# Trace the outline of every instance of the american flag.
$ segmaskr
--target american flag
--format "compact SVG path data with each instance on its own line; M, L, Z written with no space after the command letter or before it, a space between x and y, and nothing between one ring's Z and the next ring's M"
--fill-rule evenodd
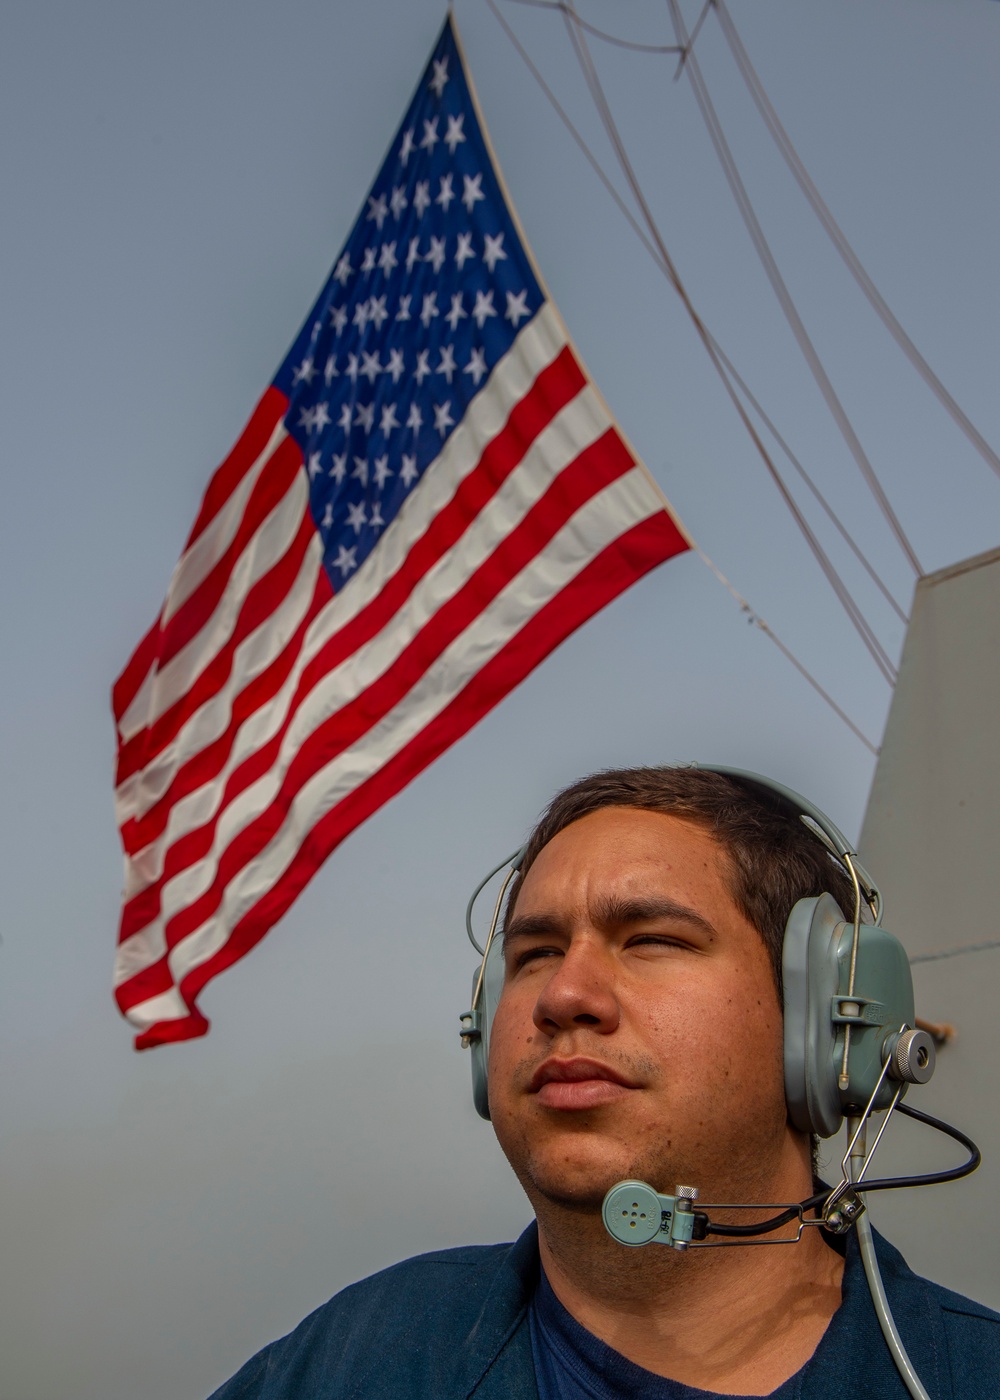
M115 977L117 1004L137 1032L137 1048L199 1036L209 1028L196 999L209 980L248 952L280 917L337 844L473 725L575 628L654 566L689 546L657 487L629 449L578 359L520 234L482 128L450 18L343 250L286 359L209 487L159 616L113 688L118 743L116 809L125 855L125 885Z

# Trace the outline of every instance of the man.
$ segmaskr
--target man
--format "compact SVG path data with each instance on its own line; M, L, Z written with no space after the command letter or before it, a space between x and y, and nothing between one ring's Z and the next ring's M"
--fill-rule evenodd
M806 1228L798 1244L709 1249L623 1248L605 1231L600 1210L608 1188L629 1177L669 1192L680 1182L698 1186L703 1202L802 1201L813 1194L812 1142L787 1121L783 1085L781 950L786 919L797 900L829 891L849 913L855 897L846 873L802 822L765 794L730 777L702 770L664 768L598 774L557 795L527 844L504 919L504 983L489 1042L489 1105L498 1138L534 1209L536 1221L514 1245L451 1250L410 1260L348 1289L246 1365L214 1400L317 1400L321 1397L508 1400L707 1400L716 1395L775 1396L780 1400L907 1395L880 1330L853 1239ZM880 1240L879 1257L890 1303L914 1367L933 1400L979 1400L1000 1395L1000 1316L912 1275L896 1252Z

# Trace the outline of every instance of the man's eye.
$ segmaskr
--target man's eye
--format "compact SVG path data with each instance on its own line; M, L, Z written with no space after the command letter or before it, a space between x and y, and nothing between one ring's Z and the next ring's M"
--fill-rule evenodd
M650 934L634 935L628 942L627 947L648 946L658 946L678 948L678 949L691 946L678 937L665 934Z
M555 956L559 950L549 946L538 946L525 949L518 953L514 960L515 969L520 969L531 962Z

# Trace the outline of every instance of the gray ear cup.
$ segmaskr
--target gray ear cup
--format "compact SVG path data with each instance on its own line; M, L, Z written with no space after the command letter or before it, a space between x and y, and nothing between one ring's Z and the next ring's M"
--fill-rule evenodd
M488 1063L490 1034L493 1020L502 991L504 979L504 965L501 937L495 937L492 942L486 957L478 1008L479 1036L471 1042L473 1094L476 1111L483 1119L490 1120L488 1100ZM479 980L478 969L473 980L473 997Z
M861 1110L871 1097L902 1025L914 1025L914 997L909 963L902 945L892 934L873 924L861 924L853 996L848 996L853 927L830 894L798 901L786 925L783 950L784 1042L785 1091L790 1120L801 1131L829 1138L838 1131L846 1112ZM887 1107L899 1083L886 1077L874 1107ZM852 1026L848 1082L841 1083L846 1026Z

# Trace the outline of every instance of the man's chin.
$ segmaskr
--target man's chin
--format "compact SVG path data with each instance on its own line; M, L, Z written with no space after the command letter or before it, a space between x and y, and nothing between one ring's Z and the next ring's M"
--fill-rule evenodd
M607 1161L568 1160L562 1155L558 1160L550 1161L536 1158L526 1163L523 1172L519 1173L525 1190L534 1203L536 1196L561 1209L588 1215L599 1214L606 1194L615 1184L636 1174L631 1166Z

